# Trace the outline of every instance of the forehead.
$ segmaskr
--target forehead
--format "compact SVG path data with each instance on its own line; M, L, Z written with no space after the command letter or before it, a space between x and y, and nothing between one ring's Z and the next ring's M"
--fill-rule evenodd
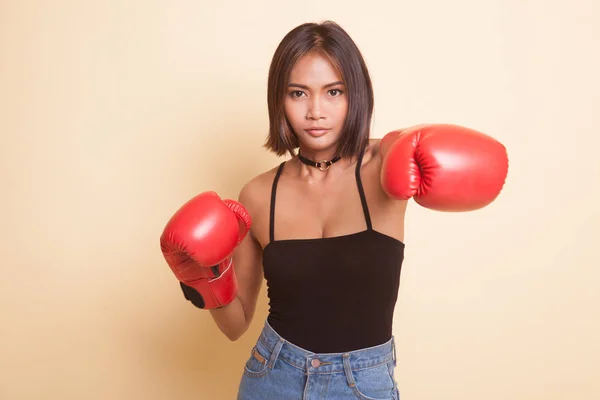
M331 61L325 56L319 53L309 53L299 59L292 69L290 75L290 83L296 83L306 85L312 87L320 87L336 81L342 81L342 77Z

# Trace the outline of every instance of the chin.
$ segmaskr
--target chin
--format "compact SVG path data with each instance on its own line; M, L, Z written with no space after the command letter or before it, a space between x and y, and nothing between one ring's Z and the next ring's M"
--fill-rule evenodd
M298 137L300 146L309 149L313 151L323 151L331 149L336 147L339 141L339 136L331 136L327 135L317 138L306 135L302 135Z

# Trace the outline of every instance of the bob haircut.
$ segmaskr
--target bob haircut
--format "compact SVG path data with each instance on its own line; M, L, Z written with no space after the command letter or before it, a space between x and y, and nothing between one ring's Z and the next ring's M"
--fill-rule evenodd
M287 119L284 109L284 101L292 68L301 57L312 52L319 52L327 57L342 76L348 100L348 110L336 154L342 157L358 155L364 151L368 144L374 104L373 90L370 76L361 52L346 31L333 21L326 21L321 23L304 23L291 30L281 41L275 52L269 69L267 98L269 118L269 134L264 146L279 156L289 153L294 158L294 149L299 147L298 139Z

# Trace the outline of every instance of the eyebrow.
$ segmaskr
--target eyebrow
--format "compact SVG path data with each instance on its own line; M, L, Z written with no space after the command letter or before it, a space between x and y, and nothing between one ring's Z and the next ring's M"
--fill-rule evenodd
M289 82L288 87L295 87L304 89L308 90L309 88L308 86L294 83L290 83ZM339 85L343 85L343 82L341 81L337 81L325 85L324 87L327 88L333 86Z

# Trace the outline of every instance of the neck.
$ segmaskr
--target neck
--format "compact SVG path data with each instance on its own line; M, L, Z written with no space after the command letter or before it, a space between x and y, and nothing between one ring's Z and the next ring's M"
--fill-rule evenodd
M339 174L344 172L353 161L353 157L348 157L338 158L334 150L314 151L306 151L300 148L296 158L299 174L313 182L325 181L332 177L338 176ZM310 160L310 161L304 161L300 159L300 155L304 158ZM309 165L311 161L319 164L320 165Z
M302 156L307 159L315 162L326 161L330 161L334 159L337 155L335 149L317 150L313 150L300 148L298 152Z
M305 165L319 169L321 171L327 171L334 164L340 161L341 157L337 156L331 159L321 159L319 158L315 159L311 159L303 155L301 151L299 151L298 156L298 160Z

